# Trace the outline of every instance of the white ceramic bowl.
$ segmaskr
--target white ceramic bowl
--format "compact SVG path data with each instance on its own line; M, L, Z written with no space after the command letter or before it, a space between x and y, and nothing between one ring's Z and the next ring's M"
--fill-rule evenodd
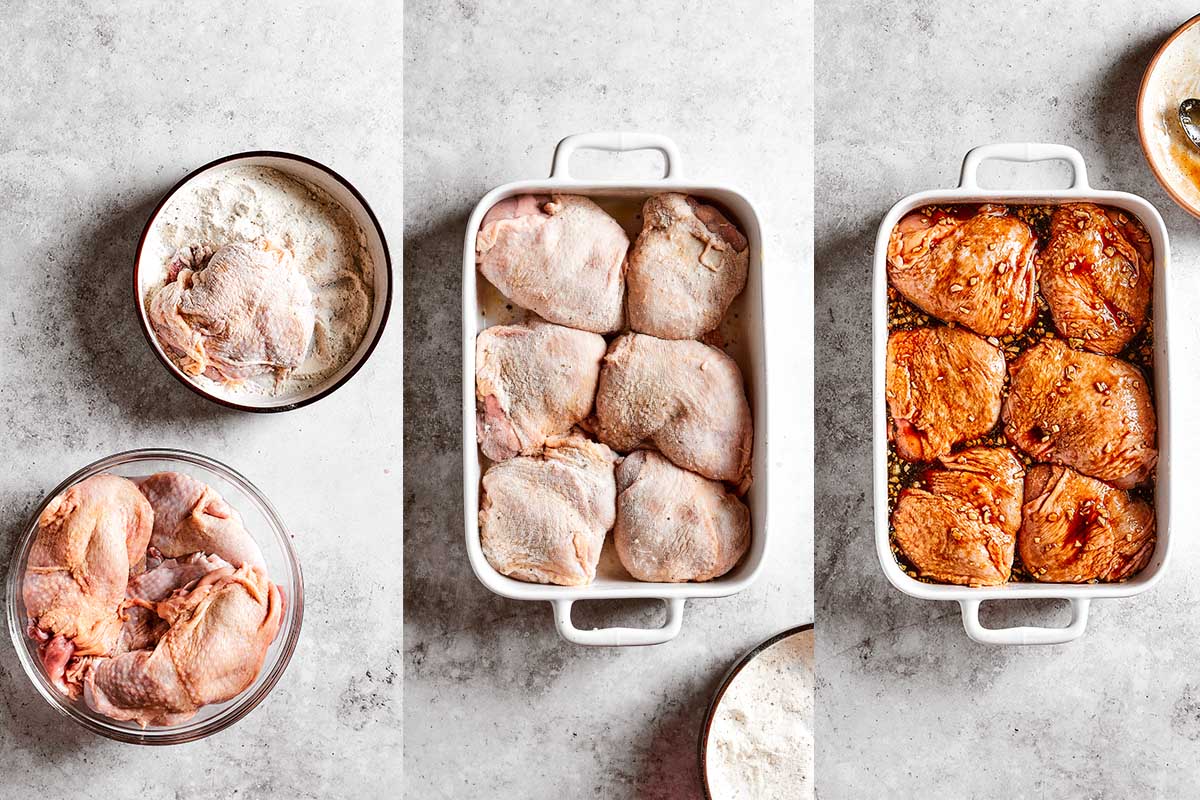
M192 391L220 405L250 412L280 412L302 407L325 397L347 382L368 359L380 339L389 315L392 297L392 268L389 252L381 225L364 198L345 178L324 165L302 156L278 151L253 151L230 155L213 161L191 172L164 195L151 214L142 233L136 252L133 281L134 300L140 324L153 352L166 369ZM150 255L145 252L147 239L164 208L181 189L199 178L234 167L268 167L316 186L349 212L366 237L367 250L373 264L374 287L374 304L371 320L356 351L342 367L321 383L302 390L271 396L211 390L188 376L164 350L150 324L145 306L146 291L157 279L163 265L149 262Z
M669 641L680 632L686 599L728 596L744 589L755 580L767 555L769 490L767 360L763 296L767 292L763 260L763 240L759 215L746 195L729 186L683 180L680 156L673 140L655 134L600 132L566 137L556 147L550 178L509 183L490 191L477 205L468 222L464 247L463 280L463 447L465 535L469 559L476 576L489 590L508 598L551 602L558 631L565 640L584 645L648 645ZM489 564L481 549L478 520L482 457L476 441L475 350L476 335L485 328L510 321L514 316L503 296L476 272L475 241L484 214L499 201L520 194L568 193L586 195L621 218L630 219L647 196L663 192L680 192L715 201L732 213L749 240L750 257L747 287L728 311L727 326L722 329L730 343L726 350L738 363L745 380L754 423L752 485L745 498L751 512L752 538L748 553L732 571L712 581L700 583L655 583L635 581L621 566L608 537L595 581L587 586L569 587L522 582L502 575ZM651 149L660 151L666 159L665 177L657 181L581 180L571 177L568 164L573 153L584 148L618 152ZM574 626L570 612L575 601L605 599L658 599L667 606L667 623L659 629L619 628L582 630Z
M1148 590L1162 578L1171 552L1171 457L1172 447L1169 332L1171 323L1167 293L1170 270L1170 248L1166 228L1159 213L1148 201L1128 193L1090 188L1083 158L1075 148L1055 144L1005 143L974 148L964 158L959 187L952 189L927 191L905 197L890 210L880 225L874 253L873 298L873 368L874 506L875 540L878 559L889 581L899 590L917 598L959 602L967 635L973 640L993 644L1060 644L1080 637L1086 628L1090 602L1094 599L1129 597ZM1154 379L1159 451L1156 491L1157 547L1147 567L1125 583L1061 584L1014 581L1000 586L980 588L922 582L909 576L896 562L890 546L888 503L887 415L885 369L888 326L886 253L893 226L909 211L930 204L975 203L1053 204L1088 202L1119 208L1140 219L1151 237L1155 256L1153 296L1154 352ZM1070 188L1032 192L987 190L978 186L979 165L990 159L1014 162L1067 161L1075 173ZM1071 602L1072 622L1064 628L1018 627L1003 629L984 628L978 616L982 601L1032 598L1062 599Z

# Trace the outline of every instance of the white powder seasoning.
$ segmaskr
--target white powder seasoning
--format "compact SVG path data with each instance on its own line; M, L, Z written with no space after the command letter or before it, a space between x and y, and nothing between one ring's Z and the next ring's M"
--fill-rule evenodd
M795 800L814 797L813 781L814 641L812 628L782 638L753 657L732 680L718 704L708 736L706 751L706 768L709 791L714 800Z
M316 319L312 343L305 361L277 386L273 376L259 376L230 389L202 375L191 379L213 393L286 395L306 390L324 382L351 359L370 324L373 306L374 266L368 252L366 235L348 211L320 188L272 168L253 166L232 166L211 171L183 186L160 213L145 243L145 264L162 267L143 277L142 291L143 303L166 281L168 263L179 247L207 243L214 246L269 238L289 249L313 293Z

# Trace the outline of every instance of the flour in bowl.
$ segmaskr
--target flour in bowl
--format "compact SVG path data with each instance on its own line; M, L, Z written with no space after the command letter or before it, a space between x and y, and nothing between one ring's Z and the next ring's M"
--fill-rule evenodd
M319 188L274 168L257 166L232 166L208 172L182 187L160 212L144 244L141 293L145 304L169 280L168 267L179 248L201 246L220 247L227 244L269 242L290 251L292 261L311 289L314 317L312 340L302 361L280 382L270 374L258 375L231 386L204 374L190 378L207 390L222 394L285 395L308 390L328 380L352 358L370 325L374 300L374 266L367 248L367 237L348 210Z
M814 636L811 628L783 638L753 657L730 682L713 715L706 746L706 770L709 792L714 800L793 800L813 797Z

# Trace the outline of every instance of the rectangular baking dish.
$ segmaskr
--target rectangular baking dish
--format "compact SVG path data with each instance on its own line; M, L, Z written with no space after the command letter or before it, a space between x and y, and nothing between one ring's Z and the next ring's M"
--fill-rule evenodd
M732 187L684 180L678 147L667 137L642 133L597 132L566 137L555 147L550 178L507 183L484 195L469 218L464 245L462 309L463 315L462 346L463 350L462 417L465 538L469 560L476 577L492 592L513 599L551 602L557 631L565 640L578 644L607 646L659 644L673 639L681 629L685 602L689 599L727 596L745 589L756 579L767 555L769 493L767 360L764 307L765 285L760 217L748 196ZM531 193L569 193L589 196L607 210L627 213L638 208L647 196L668 191L681 192L716 201L734 215L747 237L751 251L746 289L731 305L723 331L730 343L726 350L737 361L743 374L754 421L752 485L744 499L751 510L752 540L747 554L732 571L710 582L680 584L640 582L627 575L614 554L609 536L593 583L579 588L521 582L501 574L487 562L480 544L478 517L482 457L476 441L475 370L475 343L477 334L486 327L506 323L517 317L501 294L476 272L475 238L484 214L499 201L515 195ZM664 178L645 181L573 179L568 166L573 153L585 149L619 152L651 149L661 151L666 162ZM662 628L609 628L582 631L573 624L570 611L576 600L655 599L665 603L668 618Z
M891 209L880 225L874 253L873 296L873 402L875 542L878 558L886 576L897 589L916 598L959 602L967 635L975 641L991 644L1059 644L1079 638L1086 628L1090 603L1094 599L1129 597L1151 589L1163 576L1171 551L1171 457L1172 446L1169 333L1171 322L1167 292L1170 258L1168 234L1160 214L1146 199L1127 193L1090 188L1084 161L1078 150L1061 144L1003 143L976 147L965 156L958 188L923 192L904 198ZM1159 453L1156 492L1157 547L1146 569L1127 582L1110 584L1058 584L1023 582L983 588L924 583L902 571L891 552L889 530L885 367L888 326L886 253L891 230L905 214L924 205L954 203L1014 203L1059 204L1070 202L1090 202L1119 208L1137 217L1151 236L1155 257L1152 307L1154 330L1155 387ZM978 185L979 165L992 159L1014 162L1067 161L1074 170L1070 188L1035 192L985 190ZM1064 628L1027 627L996 629L982 627L978 614L982 601L1041 598L1068 600L1071 606L1071 622Z

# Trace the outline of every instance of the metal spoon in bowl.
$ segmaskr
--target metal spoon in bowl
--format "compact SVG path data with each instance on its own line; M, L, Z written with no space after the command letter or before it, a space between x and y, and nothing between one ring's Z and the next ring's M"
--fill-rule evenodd
M1181 102L1178 111L1179 119L1183 130L1187 136L1196 147L1200 148L1200 99L1194 98L1188 98Z

